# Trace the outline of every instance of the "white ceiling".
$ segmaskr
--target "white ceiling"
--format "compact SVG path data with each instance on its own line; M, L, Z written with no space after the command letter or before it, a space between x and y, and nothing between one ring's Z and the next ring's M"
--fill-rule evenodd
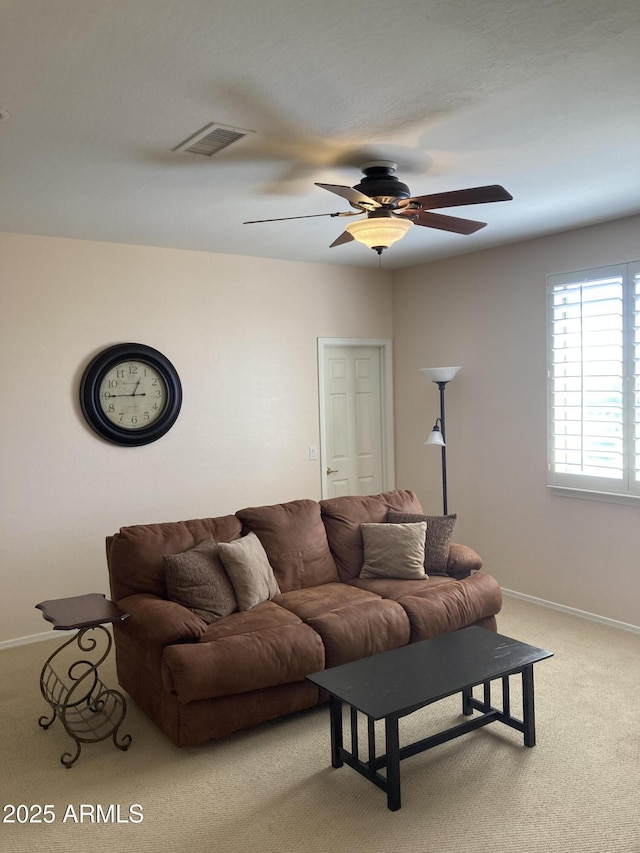
M244 220L348 211L348 202L313 185L315 181L353 186L362 178L358 165L369 158L397 160L398 174L415 195L499 183L512 193L514 201L442 211L488 222L488 227L469 237L416 227L382 256L382 268L390 269L640 212L640 2L631 0L226 0L0 0L0 108L9 114L0 124L0 230L287 259L377 267L378 255L356 242L329 249L344 225L331 217L243 226ZM256 132L211 158L171 151L211 121Z

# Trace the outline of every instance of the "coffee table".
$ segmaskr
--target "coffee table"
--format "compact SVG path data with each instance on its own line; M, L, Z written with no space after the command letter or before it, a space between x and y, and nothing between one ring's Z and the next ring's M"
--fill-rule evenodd
M552 653L476 626L460 630L309 675L309 680L330 694L331 764L337 769L345 763L387 793L387 806L392 812L401 808L400 761L498 720L523 733L525 746L533 747L535 743L533 664L550 657ZM425 706L456 693L462 694L462 713L467 717L479 710L480 716L405 746L399 745L399 719ZM522 679L522 719L512 716L509 677L519 673ZM367 716L368 754L366 762L359 757L357 711ZM376 756L375 721L384 719L386 754ZM343 741L343 705L350 707L351 749L346 749ZM491 706L491 682L496 679L502 680L502 709ZM483 686L482 700L474 697L473 687Z

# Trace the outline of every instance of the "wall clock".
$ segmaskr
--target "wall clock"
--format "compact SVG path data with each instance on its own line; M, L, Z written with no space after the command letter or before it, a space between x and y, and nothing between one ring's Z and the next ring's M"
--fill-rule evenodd
M138 446L150 443L162 437L174 424L180 411L182 400L182 387L176 368L162 353L146 345L135 343L125 343L108 347L95 356L85 370L80 383L80 404L85 418L94 431L110 442L127 446Z

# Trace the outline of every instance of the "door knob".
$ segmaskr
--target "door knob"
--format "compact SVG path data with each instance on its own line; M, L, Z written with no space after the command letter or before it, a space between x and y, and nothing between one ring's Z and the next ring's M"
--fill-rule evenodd
M326 472L327 475L329 475L333 473L337 473L340 472L336 469L332 469L331 467L327 467Z

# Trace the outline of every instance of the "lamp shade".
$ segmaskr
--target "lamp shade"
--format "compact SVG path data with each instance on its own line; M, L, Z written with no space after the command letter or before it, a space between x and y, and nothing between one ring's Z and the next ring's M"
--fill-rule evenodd
M427 439L424 443L426 445L431 445L445 447L445 442L440 429L436 427L429 435Z
M408 219L395 216L391 217L374 217L352 222L345 226L345 230L356 240L373 249L381 247L387 248L404 236L414 223Z
M430 379L434 382L450 382L462 368L461 366L452 366L450 367L422 368L419 370L426 375Z

